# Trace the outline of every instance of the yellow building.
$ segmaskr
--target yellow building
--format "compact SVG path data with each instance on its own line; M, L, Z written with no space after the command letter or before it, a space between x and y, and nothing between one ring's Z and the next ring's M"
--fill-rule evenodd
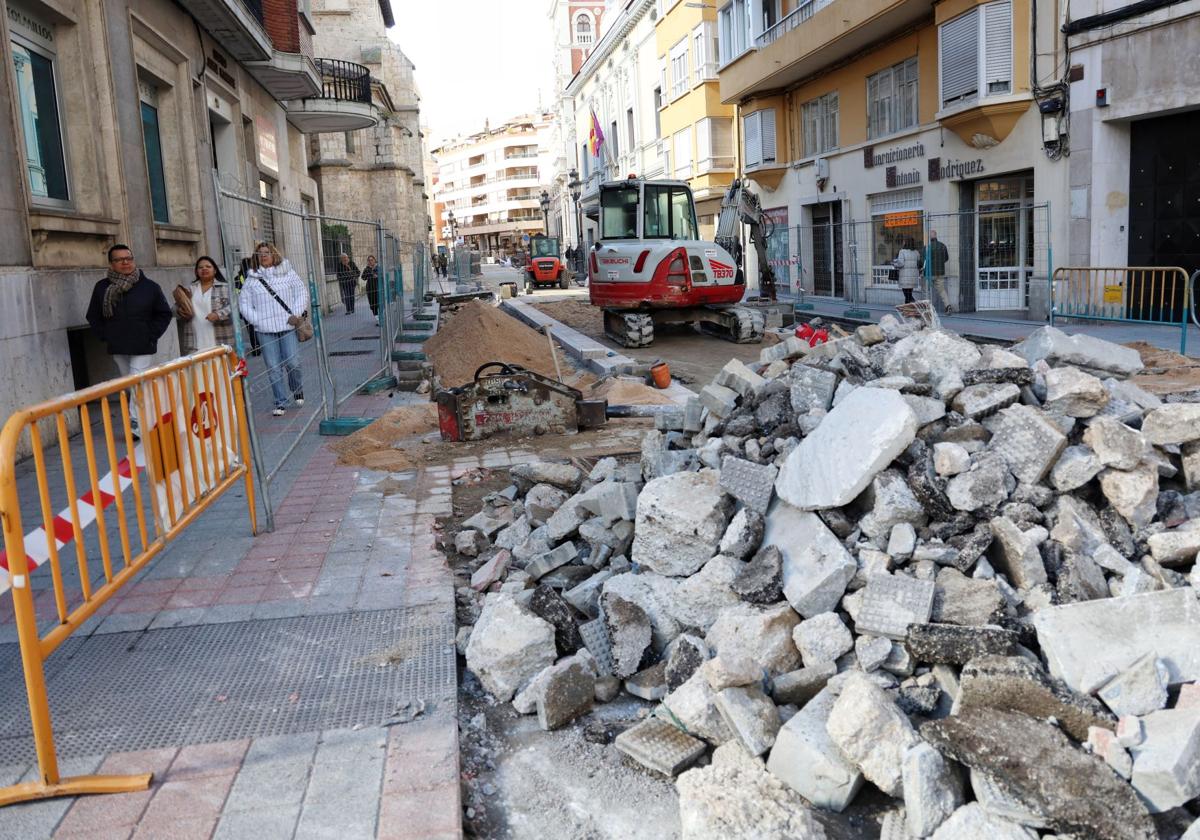
M736 171L734 127L735 106L722 103L718 80L717 10L711 3L690 3L683 0L660 0L655 35L660 72L659 87L655 90L664 158L667 163L665 177L689 181L694 193L702 238L712 238L722 198Z
M1035 27L1030 0L730 0L715 11L718 31L721 100L739 107L742 171L779 227L771 262L788 267L782 280L795 291L867 303L891 304L901 300L890 262L907 243L924 250L935 230L950 256L936 262L945 272L948 303L961 310L1045 316L1052 249L1065 251L1067 214L1051 217L1049 204L1065 205L1069 140L1064 53L1056 26L1056 2L1042 2Z

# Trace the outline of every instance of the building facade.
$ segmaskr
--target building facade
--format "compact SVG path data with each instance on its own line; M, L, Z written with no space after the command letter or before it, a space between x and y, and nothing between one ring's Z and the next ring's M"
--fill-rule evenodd
M331 90L312 49L310 16L298 3L201 0L184 6L165 0L121 0L101 4L90 0L2 0L0 21L8 68L0 85L0 153L14 164L0 169L0 292L6 304L0 317L0 351L6 383L0 402L1 412L108 378L115 370L107 353L87 328L84 316L93 284L107 271L106 248L117 242L130 244L141 268L167 290L192 277L194 260L203 253L223 257L214 176L229 188L262 198L317 206L317 185L308 172L304 132L349 104ZM273 236L271 215L255 213L248 223L265 239ZM159 342L160 359L179 352L174 329Z
M484 131L445 143L432 151L437 165L437 182L434 193L435 205L442 205L443 227L449 226L464 245L482 254L503 257L527 249L525 237L546 230L540 196L546 188L552 153L549 146L550 112L517 117L496 128L487 127Z
M1042 319L1047 313L1054 254L1066 255L1067 225L1062 206L1068 181L1066 95L1055 4L1041 6L1035 22L1031 0L859 0L792 2L773 0L732 0L718 10L721 99L739 107L740 166L775 225L768 251L785 291L888 304L902 299L889 265L902 246L925 247L935 231L948 254L936 264L944 274L950 304L959 310Z

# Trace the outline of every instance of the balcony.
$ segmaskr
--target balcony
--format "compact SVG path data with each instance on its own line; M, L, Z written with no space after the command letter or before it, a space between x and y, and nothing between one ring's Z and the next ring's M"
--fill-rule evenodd
M263 26L262 0L193 0L187 4L187 10L198 23L211 34L219 47L240 62L269 61L273 55L273 46Z
M379 121L372 103L371 77L368 68L352 62L329 59L317 59L316 64L320 73L322 82L320 95L302 99L288 104L288 120L304 134L353 131L374 126Z
M314 60L306 55L273 50L272 57L266 61L258 62L246 62L247 69L271 95L275 99L282 102L319 96L322 92L322 76Z
M927 18L932 18L933 0L808 0L754 40L756 47L729 62L720 71L720 94L723 102L732 102L786 88L838 62L849 58L876 43Z

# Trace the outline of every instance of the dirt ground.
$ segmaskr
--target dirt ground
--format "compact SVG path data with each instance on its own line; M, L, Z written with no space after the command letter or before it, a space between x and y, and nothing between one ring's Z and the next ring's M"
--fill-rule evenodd
M1132 342L1125 345L1138 351L1146 368L1144 372L1133 377L1133 381L1150 392L1160 395L1185 392L1200 389L1200 360L1156 347L1144 342Z

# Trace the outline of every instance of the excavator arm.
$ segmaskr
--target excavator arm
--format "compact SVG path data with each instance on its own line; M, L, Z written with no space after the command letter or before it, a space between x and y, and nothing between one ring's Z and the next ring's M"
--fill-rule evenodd
M741 180L735 179L728 190L722 204L715 239L716 244L725 249L734 257L738 272L744 277L745 263L739 228L743 224L749 227L750 244L755 248L759 270L759 284L761 295L772 301L776 301L776 282L773 268L769 263L766 250L766 240L771 235L774 224L762 211L757 196L743 188Z

